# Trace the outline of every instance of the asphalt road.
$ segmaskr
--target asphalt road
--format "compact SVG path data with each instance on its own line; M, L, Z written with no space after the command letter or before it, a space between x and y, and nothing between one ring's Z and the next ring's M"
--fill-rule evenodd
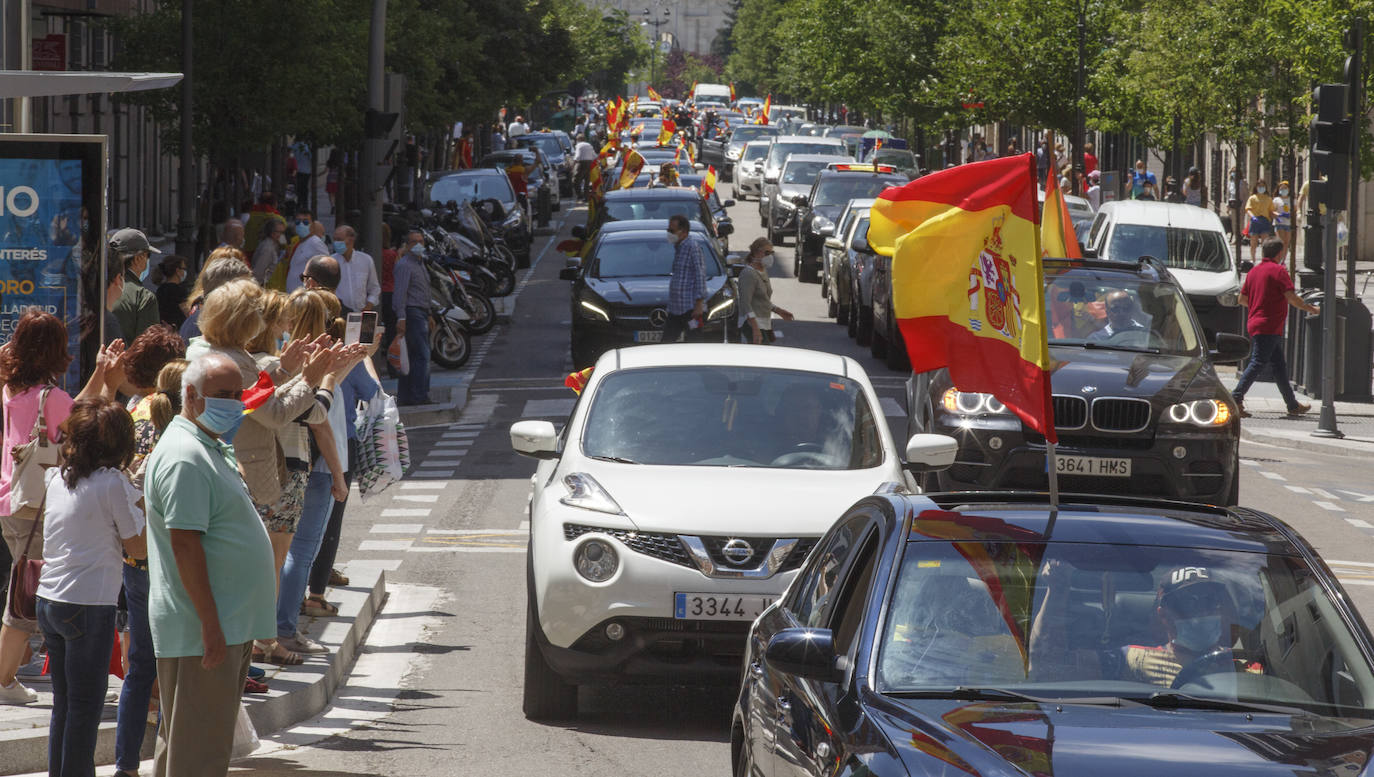
M458 425L411 430L413 476L373 504L349 506L340 561L385 567L396 590L439 589L426 609L391 605L416 598L393 596L381 619L428 618L412 643L376 649L399 652L400 666L369 676L354 675L352 683L390 688L392 711L362 721L341 703L310 725L317 741L244 762L235 773L259 775L404 775L473 774L505 776L705 775L730 773L727 729L734 690L659 686L583 690L578 721L557 726L527 721L520 710L525 608L525 520L533 462L510 453L507 429L523 417L564 418L573 401L561 378L569 372L567 283L557 279L563 256L549 249L521 291L513 321L499 326L476 373L470 400ZM1313 542L1336 570L1368 620L1374 617L1374 491L1368 463L1353 457L1246 444L1243 448L1241 500L1282 517ZM853 355L870 371L898 437L904 429L902 375L891 372L846 337L845 329L827 320L818 287L791 279L791 246L778 247L774 300L798 315L795 322L781 325L785 344ZM742 247L761 234L753 202L736 205L732 247ZM583 217L580 209L564 215L559 241Z

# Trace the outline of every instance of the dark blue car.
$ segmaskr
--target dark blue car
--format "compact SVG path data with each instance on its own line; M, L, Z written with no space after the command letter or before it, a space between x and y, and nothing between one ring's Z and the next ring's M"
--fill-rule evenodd
M865 498L846 513L821 540L783 599L762 614L751 630L731 735L734 775L955 775L1159 777L1163 775L1366 775L1374 736L1374 677L1370 634L1331 573L1308 544L1283 522L1260 512L1107 497L1050 511L1042 495L958 494L919 496L888 494Z

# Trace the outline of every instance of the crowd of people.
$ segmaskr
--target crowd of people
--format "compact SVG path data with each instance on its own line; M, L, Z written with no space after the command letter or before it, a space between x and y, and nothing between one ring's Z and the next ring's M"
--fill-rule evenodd
M345 314L383 304L384 287L371 257L354 248L355 231L342 225L326 247L323 224L300 212L291 225L267 201L246 223L230 223L189 291L185 288L189 266L183 257L161 256L141 231L126 228L110 235L102 339L89 379L74 397L62 388L71 363L67 325L38 308L23 313L0 353L4 446L0 446L0 525L11 560L44 559L31 619L13 604L6 607L0 632L0 704L29 704L39 697L27 684L50 679L53 695L48 758L52 775L93 774L97 733L112 667L125 672L117 706L116 775L137 775L147 723L158 721L155 775L225 774L242 693L268 691L261 663L292 666L328 649L302 632L300 618L337 615L326 593L349 580L333 567L357 452L356 407L381 389L371 357L381 344L345 344ZM42 472L41 495L24 489L39 460L20 452L33 440L60 448L58 463Z

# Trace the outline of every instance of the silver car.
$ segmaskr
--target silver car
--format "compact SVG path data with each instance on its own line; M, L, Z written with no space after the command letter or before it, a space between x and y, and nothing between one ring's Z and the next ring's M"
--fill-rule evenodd
M828 316L845 325L849 322L854 295L851 275L855 241L859 240L859 249L867 249L866 224L874 199L857 199L850 201L836 223L834 235L825 240L822 261L822 283L828 303ZM855 231L858 224L865 224L865 230Z
M757 198L762 195L762 168L771 140L766 139L751 141L745 144L738 161L734 162L735 174L733 184L735 200L744 201L750 196Z

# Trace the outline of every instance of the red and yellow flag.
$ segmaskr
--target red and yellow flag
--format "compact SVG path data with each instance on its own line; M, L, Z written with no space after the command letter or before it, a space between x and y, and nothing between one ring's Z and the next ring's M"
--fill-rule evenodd
M1067 258L1081 258L1082 254L1068 210L1054 170L1050 170L1047 175L1041 227L1041 235L1042 257Z
M651 100L656 101L661 103L663 99L659 93L650 85L647 89L648 96Z
M691 89L688 93L688 97L694 101L696 91L699 81L694 81L692 85Z
M585 388L589 380L594 368L589 367L579 371L569 373L565 378L565 386L573 390L575 394L580 395Z
M631 188L644 166L645 162L644 158L636 151L630 150L625 158L623 171L619 180L617 188L622 189Z
M892 257L893 306L915 373L946 367L959 390L993 394L1032 428L1056 443L1052 407L1034 155L1024 154L950 168L883 191L871 210L868 239L879 253Z
M622 131L628 126L629 120L629 107L622 96L616 97L616 123L611 127L615 131Z
M677 129L675 122L666 118L662 123L662 127L658 138L657 145L662 146L667 146L671 144L673 137L676 133Z
M679 136L677 140L677 150L674 161L676 163L680 163L683 155L685 152L688 162L694 165L695 163L694 157L690 147L682 136Z
M756 123L763 125L769 124L768 114L771 108L771 93L766 98L760 110Z
M737 98L735 86L732 81L729 85L730 93L730 100L732 104L736 102Z
M709 166L703 178L701 189L703 198L708 198L715 189L717 182L717 175L714 166Z
M267 402L273 396L275 389L274 383L268 372L260 371L256 383L242 392L241 398L244 404L244 415L250 414Z

